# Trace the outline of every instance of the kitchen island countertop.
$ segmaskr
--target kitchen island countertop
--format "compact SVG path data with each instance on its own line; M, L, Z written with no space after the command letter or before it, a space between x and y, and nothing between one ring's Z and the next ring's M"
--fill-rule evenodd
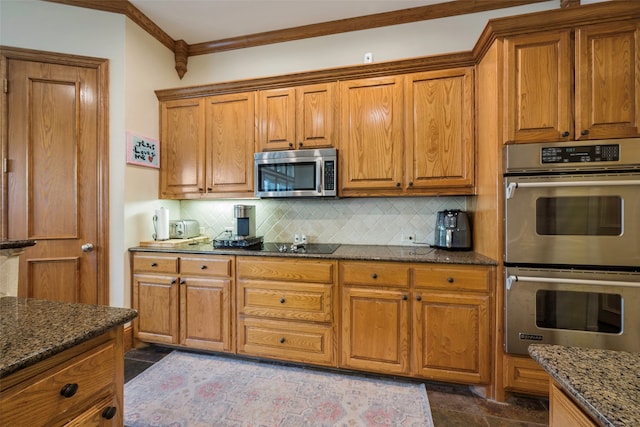
M0 379L14 372L29 366L101 334L112 328L128 322L137 316L137 310L85 304L67 303L34 299L25 299L13 297L1 297L0 305Z
M344 260L389 261L437 263L452 264L487 265L497 265L496 261L472 251L448 251L419 245L408 246L363 245L341 244L333 254L311 254L284 252L286 253L241 249L215 249L211 243L200 243L198 244L186 244L171 248L155 247L133 247L128 250L132 252L156 252L222 255L251 256L294 257L331 259Z
M620 427L625 426L640 426L640 354L609 350L592 349L554 345L532 344L529 348L529 354L560 386L567 394L571 395L581 408L602 426Z

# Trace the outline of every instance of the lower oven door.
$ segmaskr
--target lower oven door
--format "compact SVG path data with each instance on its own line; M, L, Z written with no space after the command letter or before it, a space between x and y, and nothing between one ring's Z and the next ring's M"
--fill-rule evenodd
M541 269L508 267L506 271L505 352L526 355L529 344L539 343L640 352L640 273L598 271Z
M640 180L640 173L616 173L600 174L567 175L505 176L505 261L511 264L544 264L565 265L640 266Z

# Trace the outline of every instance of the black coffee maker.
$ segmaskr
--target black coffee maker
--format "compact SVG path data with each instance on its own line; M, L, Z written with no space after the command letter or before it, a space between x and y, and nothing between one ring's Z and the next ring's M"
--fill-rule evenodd
M434 233L435 237L433 247L450 250L472 250L471 237L471 229L469 217L465 211L457 210L445 210L437 212L436 224Z

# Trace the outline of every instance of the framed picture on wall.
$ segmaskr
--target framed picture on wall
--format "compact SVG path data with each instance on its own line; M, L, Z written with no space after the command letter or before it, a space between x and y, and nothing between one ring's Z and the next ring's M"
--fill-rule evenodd
M159 168L160 164L160 152L159 140L139 135L130 131L127 131L126 139L127 145L126 163L131 164L155 168Z

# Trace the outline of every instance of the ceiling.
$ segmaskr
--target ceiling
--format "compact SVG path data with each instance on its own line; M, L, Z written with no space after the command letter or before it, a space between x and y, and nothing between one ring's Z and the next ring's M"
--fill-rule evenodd
M189 45L271 31L291 28L369 15L443 3L450 0L128 0L137 8L156 24L174 40L183 40Z

